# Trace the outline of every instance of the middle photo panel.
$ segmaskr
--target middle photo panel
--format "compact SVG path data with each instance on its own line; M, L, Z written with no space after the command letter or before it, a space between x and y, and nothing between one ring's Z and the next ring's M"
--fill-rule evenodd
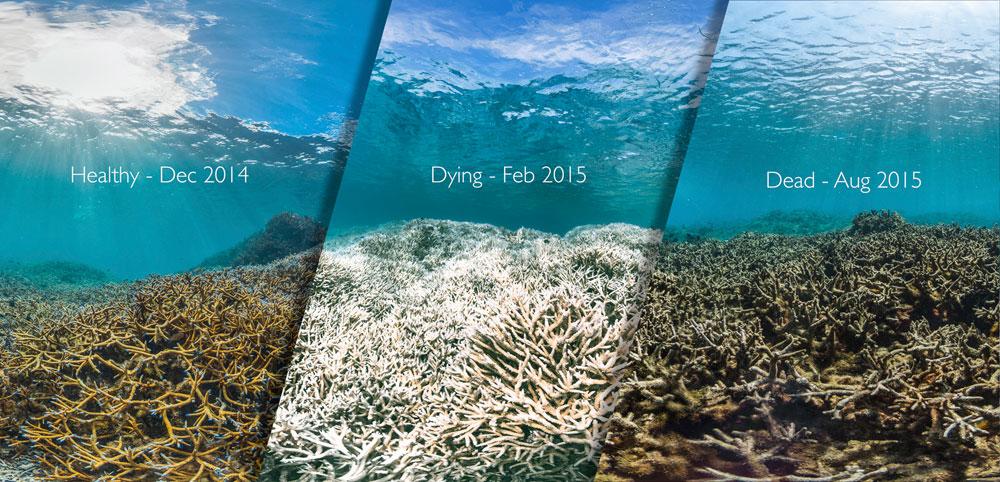
M473 1L399 0L393 2L357 129L274 427L262 480L474 480L537 481L590 480L594 474L629 356L647 276L658 245L726 5L725 1Z

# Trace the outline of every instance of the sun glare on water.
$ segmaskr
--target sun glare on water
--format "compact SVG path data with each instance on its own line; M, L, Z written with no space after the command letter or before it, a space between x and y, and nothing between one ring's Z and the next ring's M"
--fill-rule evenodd
M192 101L212 97L214 88L210 78L193 59L208 53L189 41L190 25L160 25L137 13L121 11L105 12L50 12L46 14L32 11L22 4L0 2L0 43L4 48L0 55L0 96L37 102L39 98L50 105L100 112L113 104L142 109L158 114L171 114ZM63 14L72 20L62 21Z
M79 42L64 40L53 45L34 62L25 66L23 72L25 83L64 93L73 98L83 100L94 100L106 98L131 98L149 88L151 75L157 75L142 65L149 61L147 53L139 51L130 53L125 46L107 41Z

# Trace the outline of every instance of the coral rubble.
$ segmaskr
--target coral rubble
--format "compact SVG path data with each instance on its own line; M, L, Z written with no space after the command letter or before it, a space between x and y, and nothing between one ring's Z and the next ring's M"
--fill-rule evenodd
M38 309L31 323L18 323L7 346L0 347L0 444L35 458L42 480L254 480L282 384L315 257L303 253L262 267L154 277L125 286L118 295L71 310Z
M874 480L919 481L995 480L1000 474L1000 366L998 338L1000 323L998 259L1000 232L996 229L909 225L895 213L875 212L860 214L848 230L802 237L745 234L729 240L665 244L651 279L633 354L636 361L623 387L622 399L613 421L597 481L851 481Z
M309 304L269 445L271 454L264 480L412 480L477 480L540 481L591 480L637 321L636 294L660 234L625 225L580 228L562 237L529 230L510 231L490 226L446 221L420 220L370 233L323 252Z
M664 241L670 242L696 241L710 238L727 239L748 232L768 234L793 235L797 236L818 234L841 229L851 225L851 217L809 210L775 210L747 220L692 226L671 226L666 230Z

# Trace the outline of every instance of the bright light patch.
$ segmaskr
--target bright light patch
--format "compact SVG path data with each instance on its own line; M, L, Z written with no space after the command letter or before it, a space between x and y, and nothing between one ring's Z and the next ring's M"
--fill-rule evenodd
M435 46L459 52L480 50L495 58L510 60L544 68L559 68L576 63L597 66L626 64L644 70L671 75L683 75L696 70L705 52L711 52L714 48L698 30L699 24L673 24L666 21L656 22L645 19L666 9L657 7L651 9L640 1L603 11L585 12L574 18L564 18L547 10L561 11L565 9L534 5L525 27L489 36L483 35L470 26L458 24L455 12L438 10L396 11L387 19L381 46L393 49L409 46Z
M159 114L174 113L191 101L207 99L214 95L214 83L195 60L208 52L190 41L189 34L193 27L186 25L161 25L138 13L125 11L97 12L78 9L43 13L32 11L30 5L0 1L0 96L9 97L25 102L38 103L96 111L107 109L113 104L125 107L144 109Z

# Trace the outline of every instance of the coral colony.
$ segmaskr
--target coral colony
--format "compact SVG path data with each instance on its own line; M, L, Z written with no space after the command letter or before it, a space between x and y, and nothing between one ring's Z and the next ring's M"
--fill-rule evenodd
M1000 475L1000 364L998 356L1000 229L910 225L893 212L859 214L848 229L803 237L745 233L727 241L699 239L664 244L652 269L659 233L625 225L580 227L564 236L451 221L418 220L331 243L323 253L294 354L290 353L315 257L312 250L264 264L109 284L96 272L72 290L60 284L66 267L55 265L35 277L2 276L0 369L0 475L51 480L255 480L264 459L263 481L463 480L588 481L596 471L599 482L677 481L802 482L992 480ZM307 218L282 214L246 242L205 264L260 259L260 245L302 248L319 236ZM270 416L281 395L272 430ZM308 234L302 245L292 233Z
M601 463L600 482L651 481L915 481L997 480L1000 474L1000 388L998 273L1000 230L992 229L910 225L894 213L874 212L857 215L851 228L837 232L799 237L747 233L730 240L669 243L664 246L651 280L633 357L637 361L628 376Z
M512 231L486 225L444 221L419 220L373 232L324 252L270 441L270 455L262 480L343 480L490 480L535 481L589 480L593 476L636 324L636 295L660 233L624 225L579 228L562 237L524 229Z
M4 278L4 294L14 308L0 310L8 321L0 346L0 458L28 460L37 479L86 481L209 480L255 481L282 385L316 258L316 251L307 251L264 265L148 278L137 282L43 292L20 281ZM305 218L281 215L264 231L241 246L249 253L259 252L253 239L266 240L268 246L290 238L274 230L303 227ZM0 476L15 469L6 464L0 466ZM232 251L233 259L246 258Z

